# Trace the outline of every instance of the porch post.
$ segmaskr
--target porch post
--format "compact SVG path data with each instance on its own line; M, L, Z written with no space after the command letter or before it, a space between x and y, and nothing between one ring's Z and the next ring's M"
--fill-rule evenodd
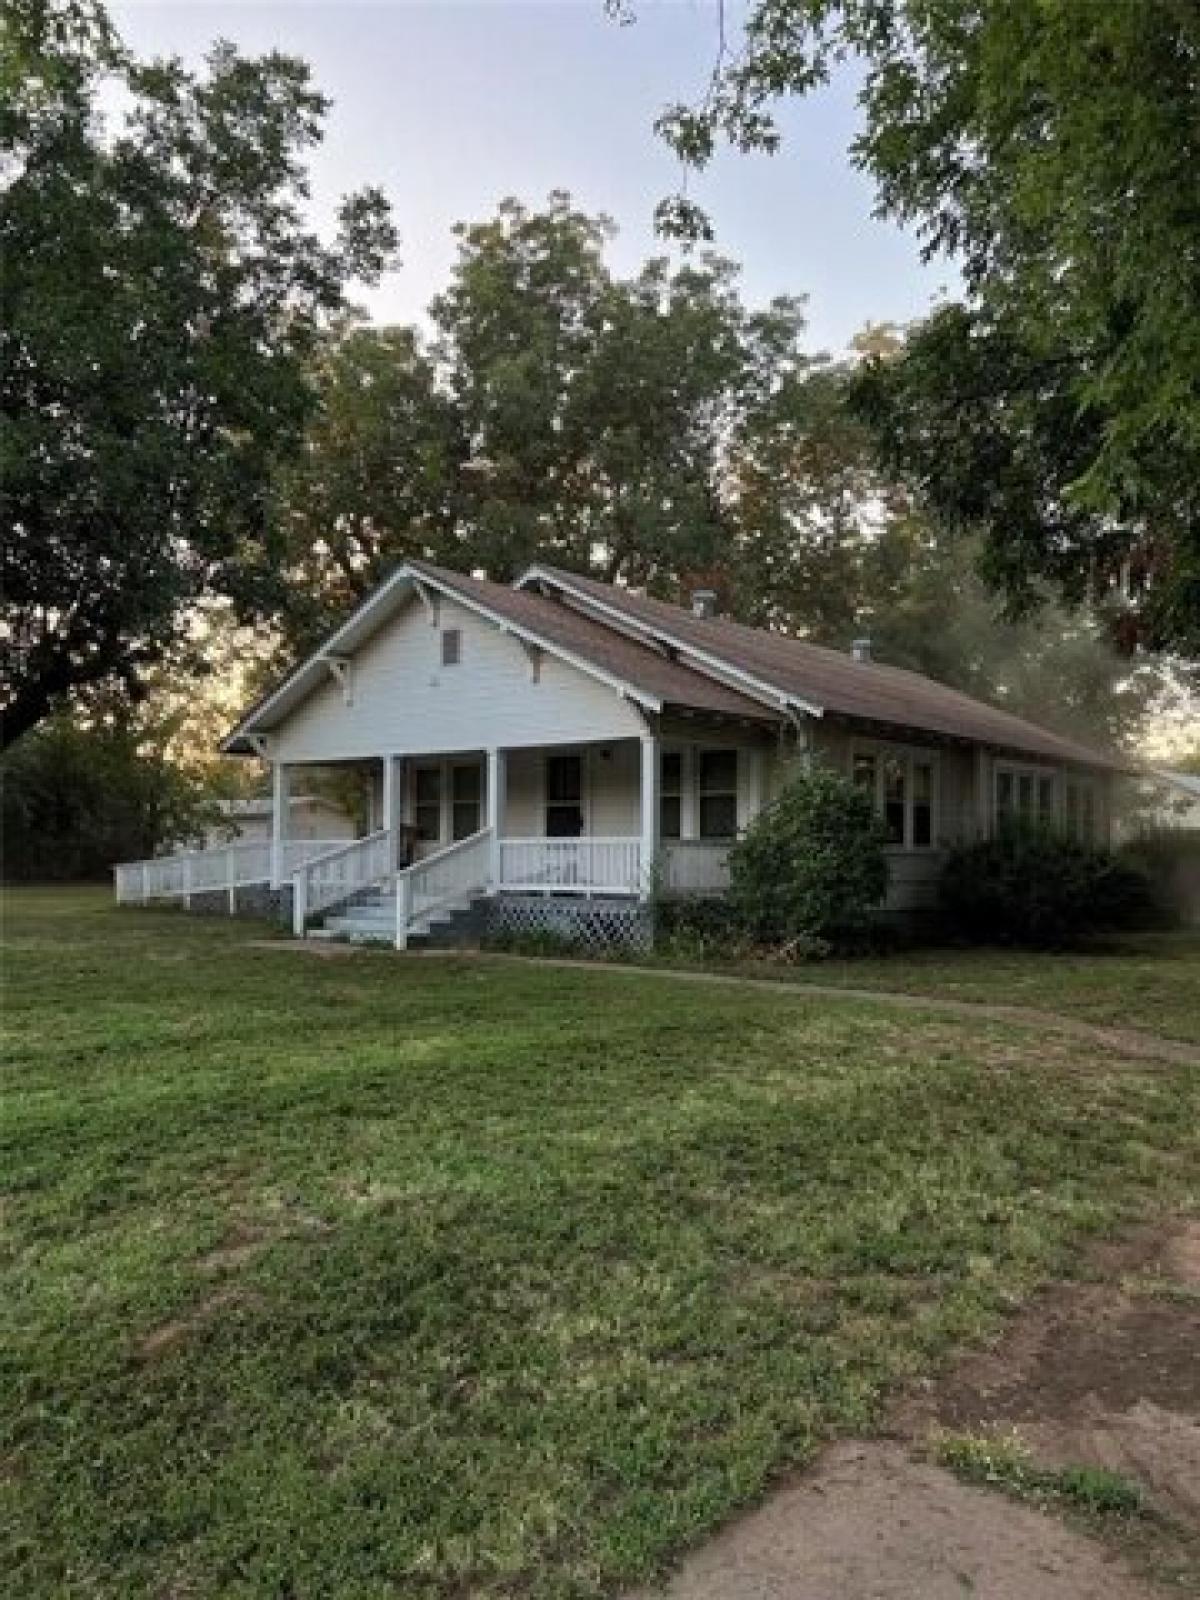
M747 749L746 813L742 820L742 826L750 824L764 807L764 756L761 746L755 745Z
M641 736L641 826L640 895L643 900L649 897L652 885L652 876L658 855L660 814L659 796L660 786L660 748L658 739L653 733Z
M492 830L490 845L489 885L493 893L500 889L501 866L501 853L500 844L504 817L507 774L506 753L498 748L490 747L487 751L486 790L486 826Z
M387 754L384 758L384 793L382 797L382 813L378 824L392 836L392 847L390 851L390 864L396 869L398 858L397 848L399 841L397 823L400 812L400 756Z
M976 835L979 840L987 840L991 835L991 763L985 748L977 747L975 751L974 774L976 817Z
M271 881L273 888L282 887L284 879L284 844L289 832L290 782L290 768L280 760L273 763Z

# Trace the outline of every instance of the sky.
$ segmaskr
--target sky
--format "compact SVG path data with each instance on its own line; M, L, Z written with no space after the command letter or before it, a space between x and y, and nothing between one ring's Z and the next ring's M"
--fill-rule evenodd
M339 195L368 183L380 185L390 199L401 235L401 266L375 289L355 296L377 321L420 321L430 298L446 284L455 256L454 223L488 217L505 195L535 206L554 188L567 189L583 210L608 213L621 230L608 258L618 272L631 272L649 255L668 252L653 230L654 204L679 186L679 165L653 133L653 119L668 102L694 100L708 78L718 41L715 0L640 0L634 25L618 27L599 0L246 0L133 0L110 8L124 38L141 55L172 53L196 65L213 39L227 37L248 53L279 47L308 59L318 85L334 102L324 143L312 161L314 217L330 226ZM783 293L808 296L809 348L837 353L867 321L905 322L921 315L956 282L949 263L922 264L916 238L872 217L873 186L853 168L847 153L859 121L850 73L807 101L789 103L781 119L785 147L771 157L724 152L689 187L716 227L715 247L743 265L743 296L753 305Z

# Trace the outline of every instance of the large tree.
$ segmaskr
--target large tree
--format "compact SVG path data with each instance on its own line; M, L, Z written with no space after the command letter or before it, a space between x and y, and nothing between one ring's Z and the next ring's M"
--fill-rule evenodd
M281 480L278 512L291 580L282 618L289 644L302 647L397 561L416 554L506 580L538 557L671 593L726 561L734 533L730 443L772 409L777 388L808 367L798 348L802 322L798 302L783 299L757 311L743 305L732 265L708 255L677 270L655 259L627 278L614 274L604 258L612 227L556 194L538 211L507 200L493 219L459 228L460 251L449 285L431 307L436 337L428 347L413 329L341 328L331 335L312 366L318 398L301 459Z
M603 258L613 225L576 210L566 194L554 194L539 212L507 200L493 220L460 228L460 252L452 282L432 307L447 384L458 405L469 446L467 511L478 542L476 559L496 576L506 576L537 555L653 586L716 559L724 533L723 486L730 432L801 359L799 303L783 298L753 313L738 295L736 268L709 254L673 272L664 260L650 260L630 279L614 275Z
M957 256L966 279L967 306L917 336L915 377L890 389L906 409L893 434L940 516L983 533L990 574L1021 607L1047 578L1070 600L1105 589L1121 637L1200 651L1200 182L1200 11L1191 0L1099 5L1095 0L753 0L741 35L721 57L703 104L669 110L660 126L686 161L702 166L722 135L741 148L773 148L779 140L771 109L778 97L816 90L848 58L861 65L864 126L852 154L877 180L880 210L920 229L929 250ZM668 229L703 234L706 219L679 197L662 212ZM941 471L928 471L931 459L948 452ZM962 406L966 424L956 432L953 412Z
M344 201L337 240L325 243L305 225L306 153L319 138L327 107L302 62L277 53L250 60L219 43L199 76L172 60L140 64L121 49L99 7L62 0L16 0L6 8L0 63L3 182L0 199L0 509L5 541L0 659L6 743L33 727L81 688L118 681L136 693L146 669L177 644L197 599L224 594L247 616L277 601L269 499L277 467L298 442L310 407L306 365L326 321L344 311L346 285L379 272L396 241L381 195L367 190Z

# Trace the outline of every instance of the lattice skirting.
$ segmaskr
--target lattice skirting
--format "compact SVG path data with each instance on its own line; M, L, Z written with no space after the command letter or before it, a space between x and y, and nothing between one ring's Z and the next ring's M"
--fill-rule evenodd
M651 909L642 902L612 897L590 898L574 895L501 894L486 901L486 938L498 940L550 937L596 952L616 948L647 950L653 945L653 921Z
M292 889L290 883L275 889L265 883L238 886L231 891L225 889L197 891L191 895L187 910L196 915L230 915L279 923L287 927L291 925ZM182 900L175 899L170 901L152 901L151 905L181 906Z

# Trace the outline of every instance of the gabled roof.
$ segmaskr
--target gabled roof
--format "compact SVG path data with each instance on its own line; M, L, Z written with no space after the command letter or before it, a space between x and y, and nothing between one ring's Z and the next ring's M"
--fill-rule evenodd
M700 617L678 606L539 563L518 580L526 588L541 586L572 600L638 638L657 641L678 651L680 662L741 677L750 693L762 688L816 711L905 728L920 729L1029 755L1113 770L1135 770L1128 762L1097 751L915 672L855 659L850 655L776 632L754 628L720 617Z
M629 590L544 565L534 566L512 587L475 578L423 561L410 561L382 582L327 641L251 709L222 744L224 751L249 751L256 735L275 727L326 678L330 669L359 649L418 593L448 596L528 644L559 658L653 712L670 707L769 722L788 714L834 715L899 731L922 731L1033 757L1116 771L1137 771L1137 766L1050 731L914 672L866 661L774 631L753 628L722 617L709 618Z
M375 588L328 639L244 715L220 746L227 754L252 750L254 736L274 728L327 678L330 665L354 654L422 589L458 600L476 614L610 686L653 712L668 706L760 720L774 720L762 702L673 661L652 645L632 640L606 625L545 596L474 578L422 561L406 562Z
M422 561L409 563L415 571L434 578L461 600L472 602L521 629L526 636L540 638L556 648L568 659L573 657L603 671L608 677L649 694L657 703L761 720L771 720L771 714L761 702L667 657L661 650L622 635L604 623L538 593L467 576Z

